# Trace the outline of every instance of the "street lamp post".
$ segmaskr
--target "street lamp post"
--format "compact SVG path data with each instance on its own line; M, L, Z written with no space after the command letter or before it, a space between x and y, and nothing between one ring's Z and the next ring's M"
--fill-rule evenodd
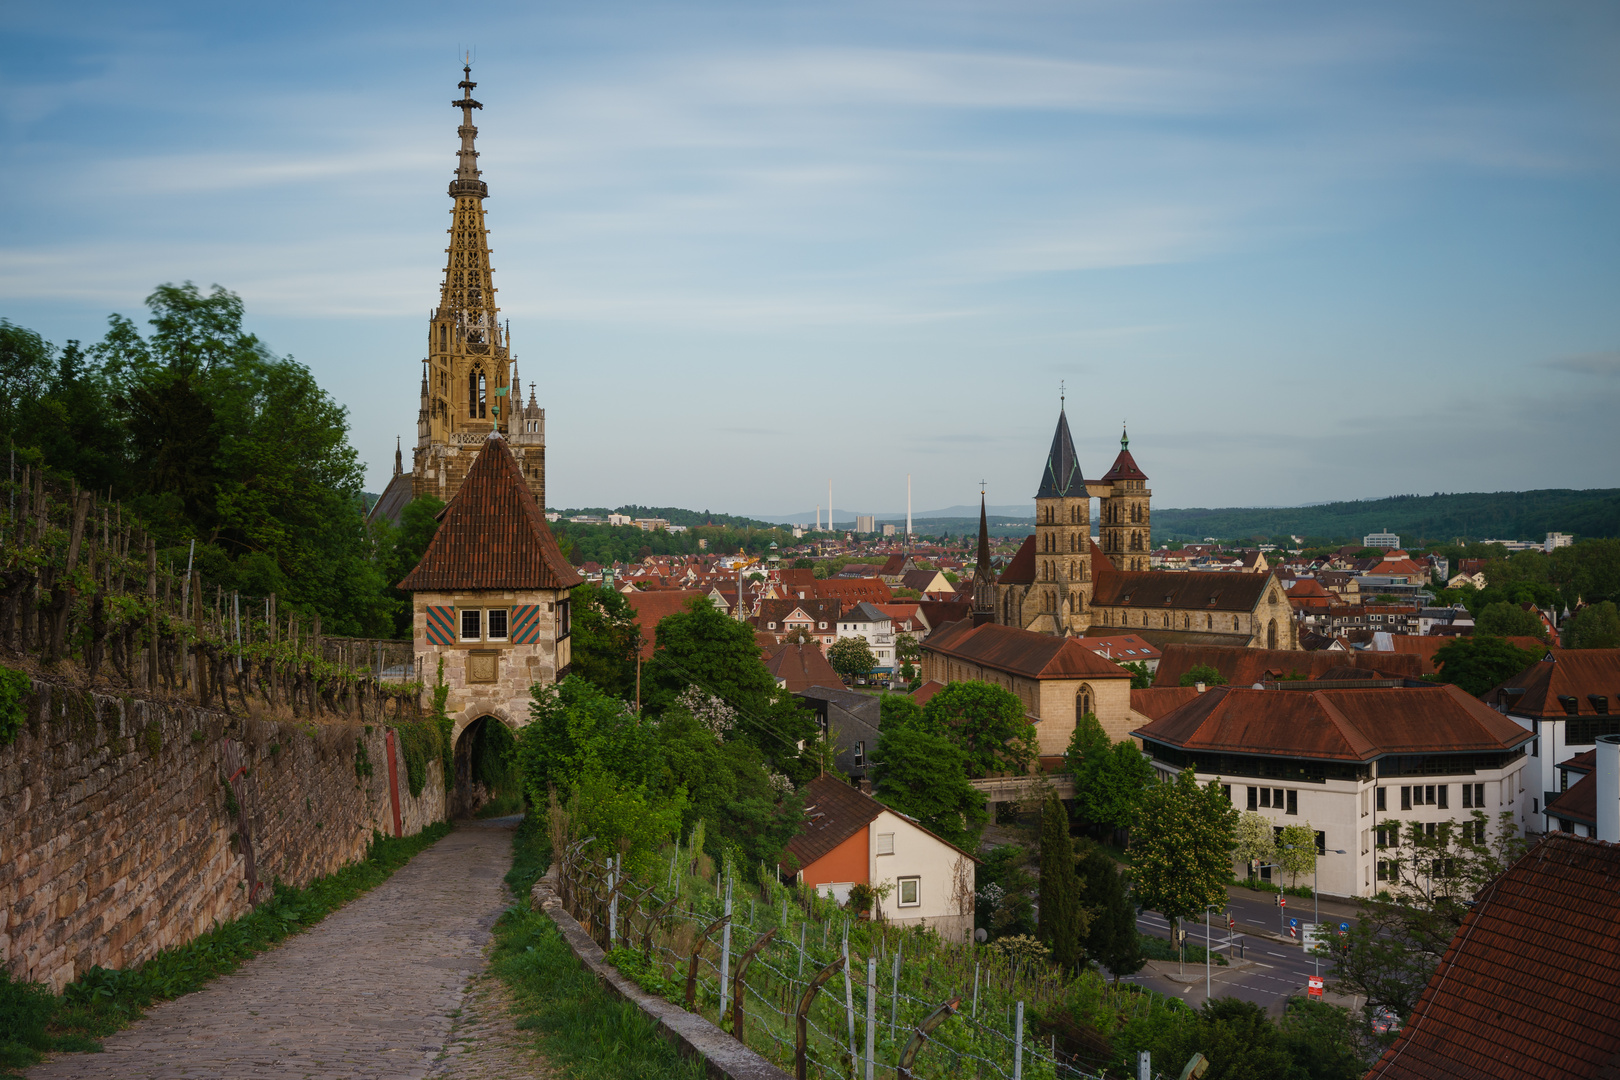
M1313 862L1313 926L1319 929L1320 923L1319 873L1319 865ZM1320 975L1320 958L1315 948L1312 949L1315 974ZM1325 854L1329 853L1342 854L1347 852L1343 849L1325 849L1318 854ZM1298 845L1284 845L1285 850L1298 850Z

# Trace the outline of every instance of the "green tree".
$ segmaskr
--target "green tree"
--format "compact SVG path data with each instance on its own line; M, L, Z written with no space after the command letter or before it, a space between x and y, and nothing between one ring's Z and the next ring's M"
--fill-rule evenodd
M438 528L438 517L446 504L429 494L415 498L402 509L397 526L382 520L373 524L373 531L384 581L390 586L389 594L394 603L393 614L394 637L410 637L413 617L412 595L396 587L420 561Z
M0 432L9 442L16 438L25 413L29 406L45 394L52 366L55 347L36 332L16 325L5 319L0 319Z
M1540 654L1520 648L1501 638L1485 635L1476 635L1472 637L1459 637L1436 651L1434 658L1438 681L1457 685L1469 694L1477 697L1518 674L1540 660Z
M1368 1015L1384 1006L1403 1018L1408 1016L1472 907L1473 896L1521 856L1526 848L1510 812L1501 813L1493 827L1485 813L1475 810L1465 822L1441 822L1432 837L1415 821L1403 843L1380 851L1385 886L1377 896L1358 900L1359 914L1347 933L1344 950L1329 953L1335 962L1335 989L1341 993L1365 995Z
M1037 885L1036 878L1026 870L1027 852L1020 845L997 845L986 855L976 874L977 896L975 915L977 927L985 930L991 939L1010 936L1034 936L1037 930L1032 895Z
M984 795L967 782L966 755L950 739L907 725L893 730L881 731L874 765L875 797L889 807L913 817L936 834L963 849L973 851L988 818Z
M1481 636L1487 635L1505 637L1522 636L1546 638L1545 626L1536 612L1522 608L1518 604L1504 601L1487 604L1476 616L1475 633Z
M897 660L906 663L913 664L920 663L922 656L921 646L916 637L909 633L902 633L895 636L895 652Z
M1294 1072L1289 1076L1305 1080L1359 1080L1376 1061L1383 1046L1364 1021L1343 1008L1317 999L1294 997L1287 1000L1284 1017L1277 1026L1278 1046L1294 1061Z
M1291 875L1290 885L1297 885L1300 874L1310 874L1316 869L1318 853L1315 829L1307 822L1303 824L1290 824L1283 827L1282 832L1277 838L1277 860L1281 869Z
M1072 970L1081 960L1081 943L1088 929L1089 916L1081 903L1082 884L1076 872L1076 859L1069 831L1068 815L1055 791L1050 791L1042 807L1039 898L1039 936L1052 947L1054 960L1065 970Z
M571 590L572 631L570 671L591 682L606 693L631 701L636 691L637 658L641 645L641 631L634 611L624 597L616 591L587 583Z
M517 757L532 806L545 806L552 787L564 793L577 785L589 766L604 770L631 784L651 781L656 756L651 725L643 725L627 705L580 676L571 674L553 687L536 687L530 706L530 722L517 736Z
M1089 843L1081 860L1079 870L1083 883L1083 895L1090 909L1090 919L1084 942L1086 956L1104 967L1113 975L1115 982L1140 970L1145 963L1136 926L1136 907L1130 895L1125 875L1105 850Z
M1173 922L1200 915L1206 907L1225 908L1227 897L1224 886L1230 875L1232 838L1238 813L1214 780L1200 787L1190 766L1173 780L1149 786L1130 842L1134 860L1135 897L1141 907L1157 911Z
M779 688L762 661L750 626L721 614L705 597L695 597L684 610L662 619L655 630L656 647L653 659L642 667L643 700L646 711L659 715L675 704L688 687L695 686L737 711L737 725L732 737L745 736L761 749L774 767L791 778L796 786L814 776L813 755L800 755L800 743L813 744L817 733L812 715L788 692Z
M865 678L876 665L876 658L864 638L850 637L838 639L827 651L827 659L834 670L843 677L853 680Z
M1118 661L1119 665L1132 673L1131 684L1131 689L1145 689L1153 687L1154 673L1149 670L1147 664L1142 661Z
M939 726L964 751L969 775L978 778L995 773L1021 774L1027 771L1037 752L1035 729L1025 715L1021 701L1007 689L983 682L969 681L949 684L932 696L924 707L924 712L931 722Z
M1613 601L1602 602L1581 608L1566 622L1563 633L1564 648L1573 649L1620 648L1620 612Z
M1145 792L1153 779L1154 771L1149 761L1130 739L1111 745L1096 716L1088 712L1077 722L1065 759L1075 780L1076 809L1083 821L1115 830L1130 828L1135 821Z
M1153 1056L1170 1064L1170 1071L1197 1053L1203 1053L1211 1064L1203 1080L1291 1080L1295 1061L1278 1043L1278 1032L1261 1005L1229 997L1207 1000L1197 1012L1195 1023L1175 1029L1175 1035Z
M1276 860L1276 834L1269 818L1252 811L1245 811L1240 813L1236 821L1233 854L1236 859L1246 864L1273 864ZM1249 873L1253 877L1253 866Z
M1193 686L1201 682L1208 686L1224 685L1227 681L1220 671L1212 666L1203 664L1192 665L1180 678L1179 685L1183 687Z

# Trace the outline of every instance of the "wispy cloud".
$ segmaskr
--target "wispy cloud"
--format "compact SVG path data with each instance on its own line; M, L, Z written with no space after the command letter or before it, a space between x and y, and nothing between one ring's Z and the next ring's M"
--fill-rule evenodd
M1605 378L1620 378L1620 350L1589 353L1550 359L1542 362L1542 366L1562 371Z

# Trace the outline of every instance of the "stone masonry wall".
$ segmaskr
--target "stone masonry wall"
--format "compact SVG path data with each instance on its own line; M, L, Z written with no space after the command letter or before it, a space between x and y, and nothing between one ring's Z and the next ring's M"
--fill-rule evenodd
M36 681L26 704L29 720L10 745L0 746L0 962L15 979L44 981L58 990L92 965L126 969L243 913L269 896L275 880L299 887L362 857L374 830L393 833L385 727L368 725L254 721L188 705L85 692ZM420 798L410 796L405 762L396 738L395 761L403 833L410 835L443 816L445 801L439 763L430 761Z

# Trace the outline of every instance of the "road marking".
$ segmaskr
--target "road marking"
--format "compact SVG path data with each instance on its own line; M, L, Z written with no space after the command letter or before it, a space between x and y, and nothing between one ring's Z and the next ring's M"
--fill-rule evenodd
M1280 958L1288 959L1289 958L1288 954L1280 954L1266 950L1266 954L1269 955Z
M1275 966L1271 965L1267 965L1262 962L1256 961L1252 963L1258 967L1265 968L1269 970L1275 970Z

